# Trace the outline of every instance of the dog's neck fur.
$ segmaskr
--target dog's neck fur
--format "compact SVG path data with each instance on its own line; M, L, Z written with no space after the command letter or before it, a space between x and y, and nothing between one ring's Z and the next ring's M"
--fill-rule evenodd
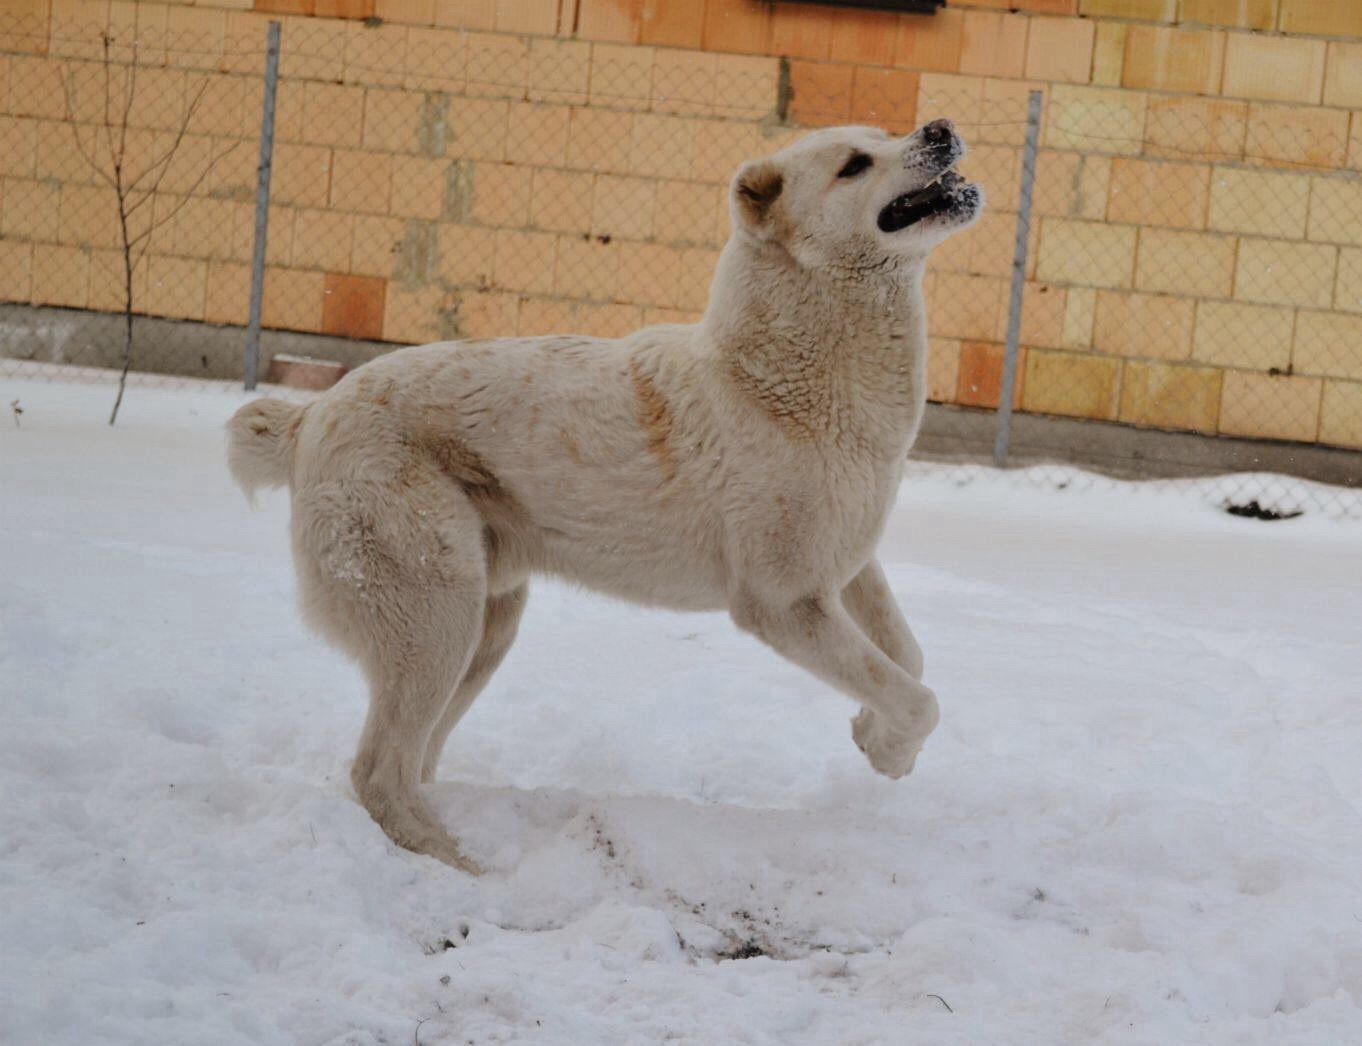
M893 272L827 274L803 268L781 247L736 235L727 245L718 265L702 327L727 376L776 420L800 437L842 446L849 442L887 453L905 452L920 422L926 399L926 344L922 281L925 258L906 260Z

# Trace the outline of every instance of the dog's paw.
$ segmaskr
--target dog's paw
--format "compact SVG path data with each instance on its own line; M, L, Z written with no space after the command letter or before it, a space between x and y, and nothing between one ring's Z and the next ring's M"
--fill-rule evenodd
M852 721L852 731L853 739L875 771L892 779L898 779L911 773L924 739L910 732L895 730L869 709L863 709Z

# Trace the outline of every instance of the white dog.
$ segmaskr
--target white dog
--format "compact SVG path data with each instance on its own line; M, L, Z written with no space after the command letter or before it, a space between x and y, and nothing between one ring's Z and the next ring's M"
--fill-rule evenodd
M862 126L815 131L770 158L743 165L732 183L733 234L721 255L704 319L694 325L657 325L616 340L561 336L434 344L392 352L362 367L306 407L266 398L241 408L229 423L229 467L242 489L288 484L292 497L292 540L304 614L312 625L359 661L371 685L371 704L351 776L359 799L395 843L471 871L477 870L421 800L418 785L432 780L446 737L499 665L513 640L532 573L552 574L639 603L681 609L728 609L736 625L861 704L852 734L877 772L904 776L939 718L935 696L921 681L923 658L873 555L924 409L926 343L921 281L928 251L978 216L983 194L951 169L965 149L949 121L939 120L902 139Z

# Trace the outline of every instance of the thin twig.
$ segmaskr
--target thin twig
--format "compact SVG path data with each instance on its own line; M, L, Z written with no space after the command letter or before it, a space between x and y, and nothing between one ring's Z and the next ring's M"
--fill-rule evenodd
M927 997L934 998L941 1002L948 1012L954 1013L953 1009L947 1001L939 995L932 993L927 993Z

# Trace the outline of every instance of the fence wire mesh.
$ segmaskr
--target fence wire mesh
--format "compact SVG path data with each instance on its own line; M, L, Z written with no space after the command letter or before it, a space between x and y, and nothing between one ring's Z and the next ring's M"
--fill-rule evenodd
M1083 459L1105 424L1184 436L1126 454L1130 471L1185 476L1225 470L1205 437L1239 437L1294 447L1297 471L1358 485L1362 442L1362 177L1346 111L1058 85L1044 87L1014 386L1003 389L1005 345L1030 83L856 68L852 90L769 59L460 30L284 17L265 261L263 324L267 331L330 336L324 354L351 367L392 346L448 338L565 332L618 336L649 323L698 319L728 226L727 183L740 162L774 151L813 125L869 121L897 133L949 116L972 147L961 169L986 187L990 206L977 226L936 250L925 283L930 326L929 396L986 433L1004 394L1018 413L1015 464ZM122 313L138 315L130 365L145 384L240 376L250 293L267 18L231 11L213 33L183 33L142 18L140 5L119 5L111 20L38 20L0 13L0 56L8 83L0 127L0 377L123 366ZM1210 484L1227 502L1362 515L1355 491L1261 478L1250 456ZM1019 471L1029 482L1098 483L1101 477L1047 464ZM1058 437L1035 438L1038 417L1072 419ZM1293 458L1266 454L1273 471L1292 470Z

